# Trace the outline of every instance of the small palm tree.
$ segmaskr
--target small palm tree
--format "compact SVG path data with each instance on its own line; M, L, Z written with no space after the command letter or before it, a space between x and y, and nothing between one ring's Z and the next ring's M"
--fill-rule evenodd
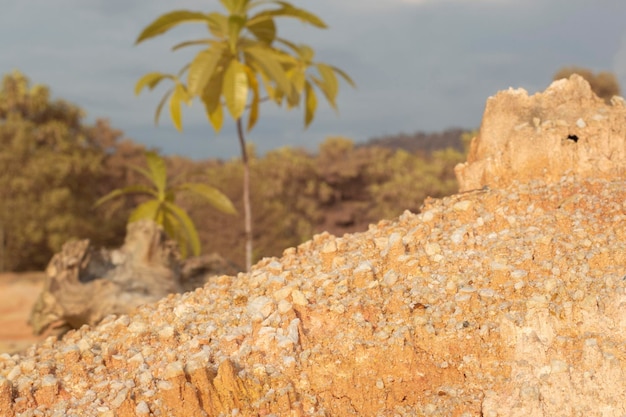
M148 170L131 164L130 167L152 182L152 186L138 185L133 185L114 190L100 199L95 203L96 207L112 199L127 194L145 194L153 198L139 205L131 214L128 222L131 223L143 219L150 219L161 225L168 236L178 242L183 258L187 257L189 248L195 256L200 254L201 246L197 231L189 215L179 206L175 204L176 193L180 191L188 191L202 197L219 210L228 214L235 214L236 210L229 198L215 188L201 183L185 183L174 186L168 185L166 167L163 159L156 152L146 152Z

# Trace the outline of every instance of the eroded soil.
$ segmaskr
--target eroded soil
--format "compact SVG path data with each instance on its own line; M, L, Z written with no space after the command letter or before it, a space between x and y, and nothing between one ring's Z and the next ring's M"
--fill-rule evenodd
M25 273L0 273L0 353L13 353L24 349L36 342L45 339L48 335L34 336L31 328L27 323L30 311L42 288L45 276L44 272L27 272Z

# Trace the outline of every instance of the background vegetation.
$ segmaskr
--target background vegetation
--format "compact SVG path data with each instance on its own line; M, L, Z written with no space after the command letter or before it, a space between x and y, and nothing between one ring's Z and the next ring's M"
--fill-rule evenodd
M111 200L110 204L94 208L94 202L114 190L134 184L151 185L130 166L145 166L145 148L129 140L103 120L87 125L81 108L61 100L51 100L48 87L31 84L24 74L15 72L4 77L0 91L0 185L0 271L41 270L63 243L71 239L88 238L98 245L115 246L123 241L126 222L134 207L147 200L141 196ZM406 209L417 211L424 197L446 195L456 190L452 166L463 159L463 153L452 148L433 150L406 151L400 146L386 147L383 143L357 146L349 139L336 137L322 143L317 154L294 148L281 148L259 158L250 144L255 258L280 254L287 247L296 245L324 230L337 234L362 230L383 217L394 217ZM234 216L206 210L206 200L192 195L178 195L176 203L190 214L198 230L204 253L216 252L243 267L245 234L242 220L242 165L240 159L195 161L180 157L165 157L168 175L180 182L200 182L219 188L234 202L239 214Z
M114 190L133 184L150 184L128 165L145 166L145 148L127 139L104 120L98 120L93 125L85 124L81 108L62 100L51 100L48 87L31 84L23 74L16 72L3 77L0 95L0 271L42 270L66 240L89 237L96 245L115 246L122 244L127 219L134 208L147 200L139 195L113 201L96 209L92 206L101 197ZM399 215L406 209L417 212L426 196L439 197L456 192L457 186L452 167L465 159L465 146L470 135L454 129L438 134L402 134L375 139L357 146L349 138L333 137L324 140L316 154L288 147L275 150L259 158L249 144L255 246L254 259L281 254L285 248L296 245L325 230L337 235L366 230L369 223ZM169 176L176 179L171 186L188 182L200 182L219 188L232 200L239 214L234 216L206 210L206 203L201 197L181 193L175 202L189 213L196 225L204 253L217 252L243 268L245 235L242 219L242 165L240 159L195 161L180 157L164 157Z
M48 88L40 85L31 86L27 78L18 72L4 76L0 91L0 270L14 270L42 269L65 241L75 238L89 237L99 245L117 245L122 239L129 210L136 202L129 201L124 205L111 206L118 211L106 211L96 214L90 209L96 199L113 188L134 179L134 174L124 167L123 163L143 156L142 148L127 141L118 142L122 132L114 130L103 120L92 126L83 124L83 110L62 100L51 100Z
M451 148L431 152L424 155L399 149L395 150L378 146L357 146L347 138L336 137L327 139L320 145L318 154L310 154L303 150L287 147L270 152L262 158L251 158L253 221L255 225L255 259L266 256L280 255L285 248L296 245L324 230L340 236L345 233L367 230L367 226L383 218L391 218L400 214L406 209L417 212L426 196L439 197L454 193L458 189L453 171L454 166L465 159L463 153ZM241 265L243 259L242 254L243 230L225 215L202 216L203 206L199 200L190 199L181 203L196 221L204 249L209 252L216 251ZM194 181L203 179L212 185L220 186L239 209L242 203L240 198L242 169L238 159L226 162L206 161Z

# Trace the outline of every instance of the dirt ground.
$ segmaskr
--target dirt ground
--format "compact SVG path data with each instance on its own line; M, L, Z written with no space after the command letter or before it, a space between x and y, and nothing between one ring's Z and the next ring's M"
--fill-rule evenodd
M27 323L30 311L42 288L45 277L44 272L28 272L24 273L0 273L0 353L13 353L24 349L37 341L45 339L48 335L34 336L31 328Z

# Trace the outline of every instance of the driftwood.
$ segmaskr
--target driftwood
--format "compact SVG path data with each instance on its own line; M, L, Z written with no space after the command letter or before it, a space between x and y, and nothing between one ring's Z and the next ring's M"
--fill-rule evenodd
M139 221L129 225L123 246L116 250L97 249L92 247L89 240L84 240L66 243L60 252L53 256L46 270L46 282L43 290L33 308L29 321L35 334L40 334L49 327L53 327L59 335L70 329L80 327L84 324L94 325L110 314L125 314L142 304L153 302L171 293L181 291L181 265L175 243L167 239L162 229L152 221Z

